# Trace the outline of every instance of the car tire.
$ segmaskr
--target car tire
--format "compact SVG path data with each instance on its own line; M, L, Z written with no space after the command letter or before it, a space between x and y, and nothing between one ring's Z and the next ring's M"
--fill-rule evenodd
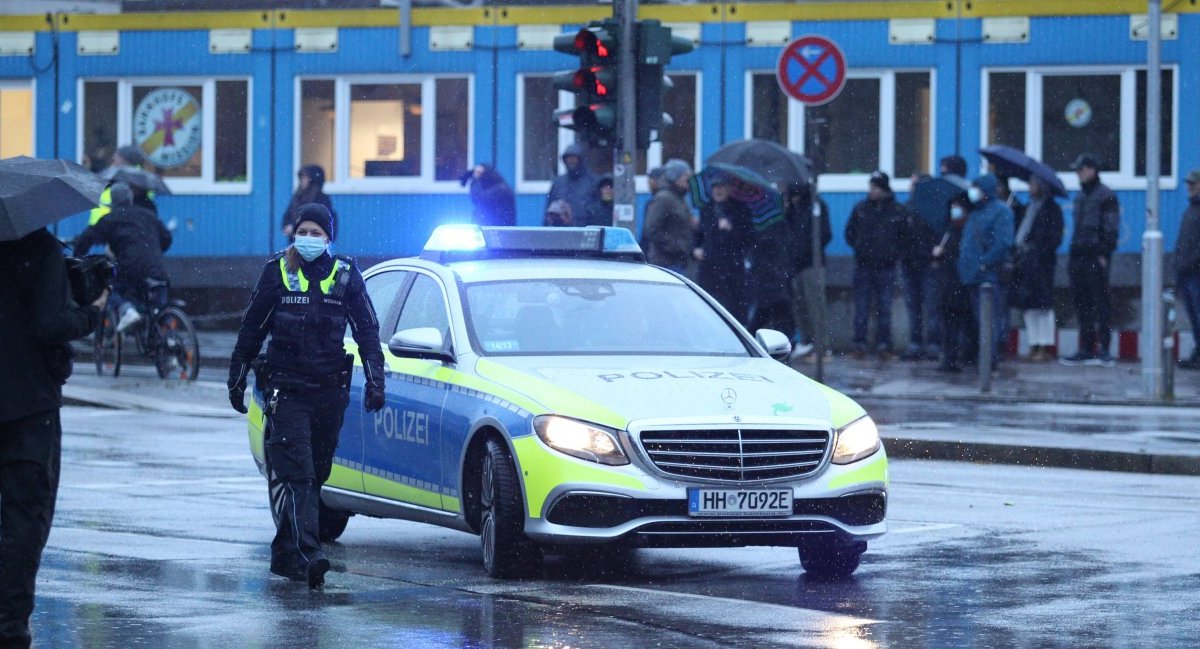
M798 549L802 567L809 578L824 581L832 581L848 579L859 567L862 555L866 549L865 541L852 544L845 545L839 544L829 544L806 546L802 546Z
M351 514L345 511L331 508L322 501L319 505L319 538L322 543L329 543L337 540L345 531Z
M542 549L524 535L524 511L519 482L515 466L505 446L497 439L488 439L482 461L480 498L481 510L480 532L484 569L493 578L519 578L535 574L540 570L543 558Z

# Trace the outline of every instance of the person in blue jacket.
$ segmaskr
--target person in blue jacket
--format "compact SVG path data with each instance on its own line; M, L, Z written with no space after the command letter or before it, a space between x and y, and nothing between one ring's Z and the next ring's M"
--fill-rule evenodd
M994 175L988 174L975 179L968 191L971 208L970 215L963 230L958 261L958 271L961 282L969 292L976 323L980 322L982 286L989 283L993 286L992 299L992 338L990 342L994 367L999 359L999 348L1003 335L1002 326L1004 319L1001 310L1006 303L999 277L999 270L1010 255L1014 234L1014 216L1010 208L998 199L998 180ZM981 345L989 342L980 340Z

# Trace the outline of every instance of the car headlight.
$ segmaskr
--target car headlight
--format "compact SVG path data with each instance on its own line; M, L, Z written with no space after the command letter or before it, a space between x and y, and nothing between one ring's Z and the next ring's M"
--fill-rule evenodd
M872 455L881 447L881 442L876 425L869 416L863 416L839 430L837 436L836 445L832 459L832 463L841 465L848 464Z
M607 465L621 465L628 464L629 460L621 448L616 431L575 420L551 415L534 417L533 426L539 438L548 446L567 455Z

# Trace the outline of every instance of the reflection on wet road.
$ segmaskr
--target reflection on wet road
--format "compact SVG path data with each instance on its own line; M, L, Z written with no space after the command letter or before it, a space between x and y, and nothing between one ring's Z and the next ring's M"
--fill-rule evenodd
M477 538L428 526L356 517L330 553L335 570L324 593L270 576L266 569L271 528L264 486L245 450L245 434L238 419L206 419L74 408L63 411L66 433L60 509L41 573L35 628L39 646L64 648L423 647L906 647L1191 646L1200 635L1200 574L1195 549L1200 527L1200 479L1195 478L895 460L892 467L891 533L872 546L854 580L825 584L804 578L794 551L784 548L641 551L603 565L595 556L551 556L540 580L495 582L481 571Z

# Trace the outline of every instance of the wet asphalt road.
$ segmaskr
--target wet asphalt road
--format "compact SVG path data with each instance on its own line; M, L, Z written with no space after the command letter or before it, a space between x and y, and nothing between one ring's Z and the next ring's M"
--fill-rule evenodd
M64 410L64 466L58 513L40 575L34 646L70 648L345 647L838 647L1188 647L1200 639L1200 515L1200 478L894 460L889 534L873 544L854 580L830 584L806 580L793 549L641 550L615 570L601 569L582 557L550 557L542 580L495 582L483 574L476 537L417 524L356 517L330 555L335 568L323 593L269 575L266 569L271 528L264 485L247 453L244 428L238 418L207 418L73 407Z

